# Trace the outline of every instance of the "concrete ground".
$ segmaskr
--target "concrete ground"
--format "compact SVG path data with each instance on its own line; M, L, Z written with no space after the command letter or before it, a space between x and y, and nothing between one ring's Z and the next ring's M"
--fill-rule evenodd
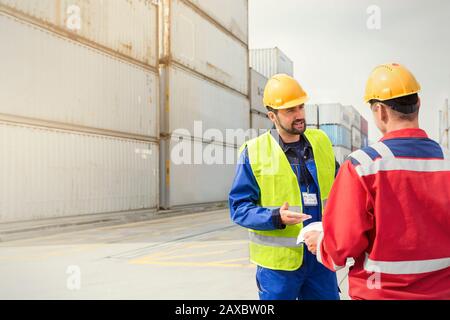
M248 260L248 250L247 231L231 223L227 209L214 211L158 218L145 221L68 232L0 243L0 299L195 299L228 300L226 299L258 299L255 278L255 268ZM348 299L347 270L337 273L343 299Z

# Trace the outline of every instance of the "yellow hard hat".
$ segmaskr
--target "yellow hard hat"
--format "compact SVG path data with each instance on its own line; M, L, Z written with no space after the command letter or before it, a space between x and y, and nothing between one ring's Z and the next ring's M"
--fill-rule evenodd
M277 74L270 78L267 83L265 88L263 101L265 105L277 110L282 109L286 109L294 107L305 103L309 99L306 93L295 79L285 74Z
M396 63L389 64L384 64L376 67L372 72L367 82L366 87L364 100L366 103L373 99L383 101L409 95L414 94L419 92L421 88L419 84L412 73L403 66Z

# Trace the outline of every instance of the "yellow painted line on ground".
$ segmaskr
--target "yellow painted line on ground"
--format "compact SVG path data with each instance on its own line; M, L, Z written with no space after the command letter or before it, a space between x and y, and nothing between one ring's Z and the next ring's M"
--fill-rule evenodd
M248 240L234 240L230 241L226 240L225 240L218 242L218 240L215 244L213 241L208 241L208 243L207 244L201 243L203 244L194 244L190 246L187 247L190 248L204 248L214 246L220 246L237 245L248 244Z
M226 250L222 250L220 251L206 252L189 254L174 256L169 256L161 257L157 260L168 260L184 258L197 257L207 256L221 254L222 254L230 252Z
M239 258L223 260L209 262L212 264L228 264L230 262L242 261L246 261L249 262L249 258L247 257L243 258Z
M146 256L137 259L146 258L154 258L165 257L182 250L195 248L199 248L229 245L236 245L245 244L249 242L246 240L237 240L227 241L227 243L215 241L215 242L207 240L203 241L197 241L177 243L172 244L167 250L167 246L162 250ZM209 242L206 245L205 242Z
M160 251L154 253L143 257L139 257L138 259L142 259L146 258L151 259L158 259L167 257L176 252L188 249L193 249L211 247L222 246L247 244L249 242L246 240L235 240L231 241L223 242L218 242L205 244L202 242L197 241L193 242L183 243L173 245L170 250Z
M223 211L227 211L226 208L225 210L221 210L205 212L195 213L191 214L183 215L182 214L170 217L166 217L162 215L157 217L153 218L150 220L135 222L124 224L119 225L102 227L98 228L100 230L111 230L125 228L132 226L157 224L163 222L163 223L170 222L178 220L189 219L195 218L200 216L205 215L211 216L211 212L217 213Z
M168 256L169 255L180 250L186 249L188 244L184 243L178 243L172 245L169 250L162 251L162 250L146 256L145 257L155 257L155 258ZM145 258L143 257L141 257L137 259Z

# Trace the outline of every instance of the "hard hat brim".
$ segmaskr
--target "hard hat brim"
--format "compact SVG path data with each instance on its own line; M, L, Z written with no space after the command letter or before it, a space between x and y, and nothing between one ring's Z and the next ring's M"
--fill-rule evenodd
M288 102L283 105L284 106L276 107L271 107L276 110L288 109L301 105L305 103L309 100L309 96L305 96Z
M410 92L407 92L400 94L390 96L381 98L382 97L370 96L365 96L364 98L364 102L367 103L372 100L383 101L394 99L410 95L414 94L419 93L421 89L419 84L419 88Z

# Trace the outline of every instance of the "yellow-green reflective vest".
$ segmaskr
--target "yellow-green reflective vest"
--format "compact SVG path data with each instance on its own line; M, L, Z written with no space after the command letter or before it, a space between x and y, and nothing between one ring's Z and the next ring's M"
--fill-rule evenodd
M303 212L300 187L296 176L285 154L278 143L269 131L262 135L247 142L241 149L242 151L247 146L249 161L260 190L259 206L267 208L280 208L284 202L289 202L289 209L298 212ZM249 229L250 241L250 259L252 263L269 269L290 271L297 270L303 263L303 246L296 244L297 237L303 225L302 223L297 225L287 226L284 230L262 231ZM322 212L335 178L335 158L331 142L323 131L315 129L307 129L304 134L312 147L316 168L322 206Z

